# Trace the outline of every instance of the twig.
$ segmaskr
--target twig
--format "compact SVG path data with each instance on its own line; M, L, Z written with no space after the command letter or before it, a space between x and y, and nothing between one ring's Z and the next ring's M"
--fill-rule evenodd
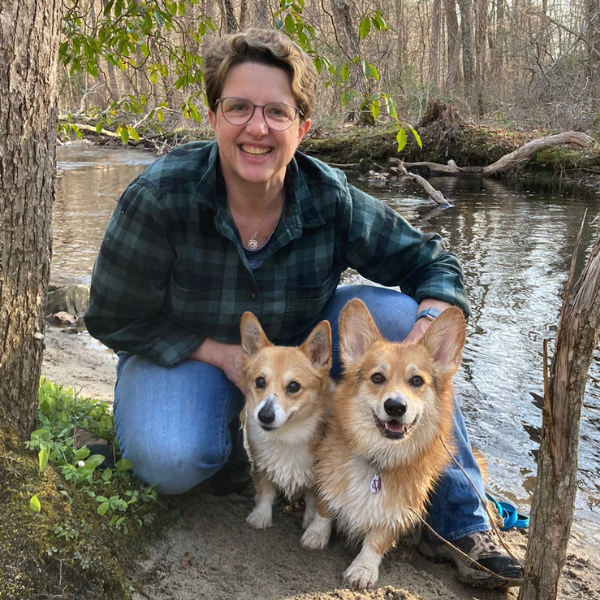
M449 202L444 197L442 193L434 188L422 177L411 172L408 171L400 160L397 164L397 169L400 174L408 177L414 181L423 188L426 193L439 205L446 206L450 206Z

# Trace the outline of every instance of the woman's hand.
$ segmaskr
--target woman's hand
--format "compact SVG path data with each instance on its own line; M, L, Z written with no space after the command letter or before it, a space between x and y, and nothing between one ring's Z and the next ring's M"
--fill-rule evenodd
M220 369L225 373L226 377L240 389L242 393L246 394L242 373L242 351L240 345L228 344L220 342L211 339L207 339L187 358L207 363Z
M421 338L433 321L425 317L421 317L423 318L417 319L413 327L408 335L403 341L406 342L414 342ZM444 301L429 298L427 299L423 299L417 310L417 314L432 307L442 311L453 305Z

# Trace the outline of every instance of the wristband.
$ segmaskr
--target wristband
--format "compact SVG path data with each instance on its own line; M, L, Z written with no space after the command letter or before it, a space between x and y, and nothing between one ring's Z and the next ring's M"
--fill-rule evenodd
M415 321L423 317L428 319L432 321L436 319L443 311L433 307L427 309L420 312L416 317Z

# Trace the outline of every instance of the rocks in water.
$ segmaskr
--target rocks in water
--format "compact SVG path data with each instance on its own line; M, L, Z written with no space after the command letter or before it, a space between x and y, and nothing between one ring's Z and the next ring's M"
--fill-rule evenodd
M87 310L89 303L90 290L88 286L81 284L73 284L59 287L51 286L49 289L46 308L46 315L54 315L61 312L65 312L76 317L81 316Z

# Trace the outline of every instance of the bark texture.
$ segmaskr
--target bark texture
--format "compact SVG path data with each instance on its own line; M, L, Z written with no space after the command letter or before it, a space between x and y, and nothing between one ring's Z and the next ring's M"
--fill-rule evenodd
M52 207L54 196L56 122L56 63L62 15L62 0L3 0L0 4L0 137L0 430L10 427L23 437L28 436L37 421L37 395L43 348L43 317L50 268Z
M578 450L580 417L589 368L597 341L600 324L600 237L596 243L580 279L575 285L571 284L573 268L565 296L557 333L555 353L551 365L549 378L545 376L545 402L536 487L533 497L530 534L525 567L525 581L518 600L556 600L562 570L565 562L573 516L577 485ZM546 365L544 360L544 371L546 375Z

